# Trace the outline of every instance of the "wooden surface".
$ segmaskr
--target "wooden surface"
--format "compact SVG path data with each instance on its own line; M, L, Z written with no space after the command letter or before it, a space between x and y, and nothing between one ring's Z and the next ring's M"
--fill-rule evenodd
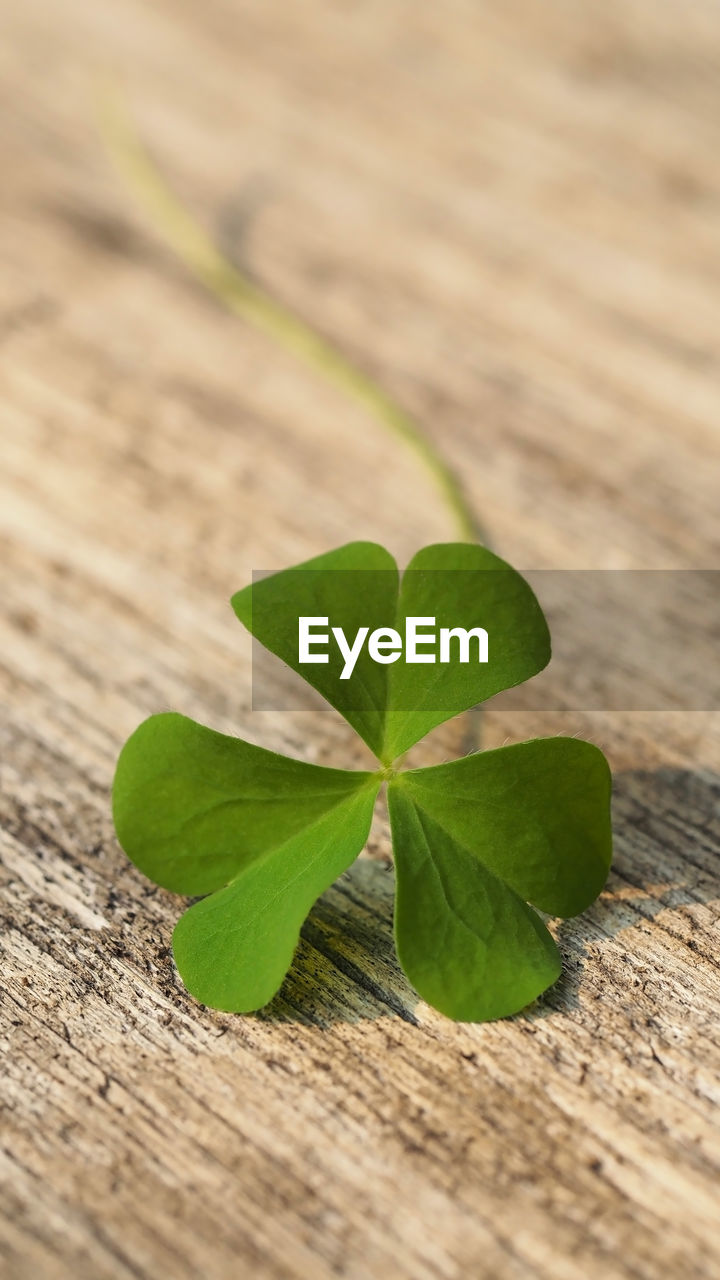
M168 947L180 902L136 874L113 839L107 796L118 747L144 714L167 707L309 759L360 762L349 732L331 716L250 712L250 649L226 602L248 576L365 535L386 542L402 561L419 544L454 536L452 521L422 467L369 416L214 303L162 246L113 170L96 127L98 90L118 83L162 171L226 250L411 409L460 474L496 548L520 567L716 567L719 558L720 10L714 0L472 0L295 4L238 0L4 2L0 54L2 164L0 590L3 1043L0 1255L12 1280L286 1277L412 1280L715 1277L719 1274L720 731L712 714L486 715L488 744L556 730L586 734L606 748L616 773L616 863L605 894L585 917L559 927L566 973L546 1000L505 1024L457 1027L417 1002L392 957L390 847L380 818L365 858L316 907L282 996L259 1017L209 1013L183 993ZM452 726L415 756L436 759L458 747Z

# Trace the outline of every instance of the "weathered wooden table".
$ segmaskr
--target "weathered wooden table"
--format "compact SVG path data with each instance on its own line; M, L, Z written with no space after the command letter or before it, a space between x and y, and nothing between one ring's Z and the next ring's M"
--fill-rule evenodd
M262 1016L240 1017L207 1012L184 993L168 950L179 901L147 883L117 848L109 816L109 788L118 746L144 715L167 707L309 759L359 762L349 731L335 717L250 711L250 649L226 602L255 568L280 567L359 536L385 541L402 561L420 544L456 536L452 518L421 462L372 415L218 303L166 247L113 165L98 122L100 99L112 82L166 178L229 256L393 394L457 470L497 549L520 567L709 567L719 562L720 10L714 0L516 0L358 3L137 0L3 5L1 148L2 163L0 597L3 1035L0 1252L12 1280L247 1277L462 1278L716 1277L720 1272L719 996L720 801L718 716L700 713L520 715L490 708L483 726L488 744L553 730L582 733L604 746L616 772L616 865L595 908L558 931L567 969L557 988L526 1014L493 1026L454 1025L417 1002L393 959L387 835L380 821L365 858L316 907L283 993ZM449 729L417 758L450 752Z

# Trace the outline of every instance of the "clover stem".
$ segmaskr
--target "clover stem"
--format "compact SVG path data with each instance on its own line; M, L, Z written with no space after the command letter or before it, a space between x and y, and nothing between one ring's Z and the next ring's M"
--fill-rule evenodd
M99 123L107 150L154 227L190 271L228 309L277 342L375 416L386 429L405 442L433 478L463 541L483 541L482 531L454 471L426 435L418 422L391 397L371 376L355 366L337 347L316 331L298 315L278 301L225 258L171 190L136 133L120 96L105 93L100 100Z

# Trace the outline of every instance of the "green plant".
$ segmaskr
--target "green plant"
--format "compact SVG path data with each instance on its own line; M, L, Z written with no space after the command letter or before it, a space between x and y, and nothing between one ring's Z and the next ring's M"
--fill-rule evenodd
M386 784L397 882L394 934L400 961L413 986L433 1007L458 1020L487 1020L522 1009L558 978L562 964L555 942L535 907L556 917L577 915L593 901L605 882L611 858L610 772L598 748L572 738L540 739L479 753L438 766L402 770L400 757L436 725L539 672L550 659L550 638L540 606L523 578L484 547L459 542L426 547L415 556L400 580L393 558L376 543L352 544L256 582L233 597L234 612L261 643L306 679L343 715L378 757L376 771L344 771L297 761L211 730L175 713L152 716L130 737L119 758L112 794L118 839L134 863L158 884L179 893L207 896L184 912L172 939L178 968L189 990L210 1007L243 1012L263 1007L277 991L292 960L302 922L318 896L351 864L366 842L377 794ZM325 664L301 665L297 644L298 616L327 616L350 637L363 625L386 628L412 616L432 616L441 625L490 628L491 661L432 667L372 659L367 649L359 653L351 680L340 679L344 659L331 651Z

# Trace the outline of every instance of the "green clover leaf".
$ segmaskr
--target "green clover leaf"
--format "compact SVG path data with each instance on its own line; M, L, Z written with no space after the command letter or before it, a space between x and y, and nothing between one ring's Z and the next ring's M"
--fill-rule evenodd
M560 953L536 908L555 916L572 916L587 908L603 887L611 859L610 772L603 754L589 743L567 738L542 739L479 753L444 765L401 771L398 757L441 722L538 673L551 657L548 630L541 608L523 577L483 546L448 543L420 550L401 578L389 553L373 543L354 543L254 583L233 597L234 611L258 640L312 685L343 715L375 753L381 765L375 772L347 771L303 763L211 730L175 713L158 714L141 724L120 753L113 788L113 813L119 841L134 863L155 882L178 893L206 896L183 914L172 935L176 963L189 992L211 1007L244 1013L261 1007L276 993L292 961L303 922L314 902L353 861L367 841L375 799L386 781L396 873L395 937L400 963L419 994L440 1011L456 1019L479 1021L506 1016L522 1009L557 979L561 969ZM404 662L392 648L392 635L433 618L436 628L485 628L493 636L491 661ZM298 618L322 619L328 641L341 628L345 646L328 644L323 660L308 665L299 659ZM348 677L349 645L362 629L387 640L385 650L358 642Z
M255 638L319 691L348 721L382 762L388 765L440 723L533 676L547 664L551 655L548 627L534 593L519 573L483 546L463 543L438 544L424 548L410 561L400 584L397 568L390 554L377 544L357 542L256 582L233 596L233 609ZM298 615L327 617L348 636L356 635L359 627L403 629L408 616L435 617L437 626L473 628L492 618L494 655L492 664L435 665L431 682L425 665L399 662L380 666L364 647L349 681L340 679L343 662L339 649L330 650L328 664L300 665L298 658Z

